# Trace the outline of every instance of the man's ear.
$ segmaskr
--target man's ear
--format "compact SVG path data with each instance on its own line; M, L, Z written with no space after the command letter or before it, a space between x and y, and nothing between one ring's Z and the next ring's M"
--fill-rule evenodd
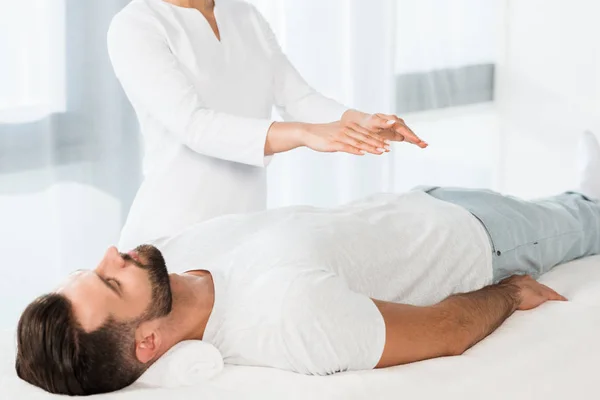
M136 329L136 357L141 363L145 364L158 358L161 345L162 336L159 332L157 324L150 321L143 323Z

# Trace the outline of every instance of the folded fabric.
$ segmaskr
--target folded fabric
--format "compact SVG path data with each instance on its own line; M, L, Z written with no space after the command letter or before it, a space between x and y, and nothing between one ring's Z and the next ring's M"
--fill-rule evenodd
M184 387L196 385L202 382L210 379L222 371L224 365L222 357L218 349L211 345L202 341L193 340L181 342L173 347L158 360L138 379L137 383L146 386L168 388Z

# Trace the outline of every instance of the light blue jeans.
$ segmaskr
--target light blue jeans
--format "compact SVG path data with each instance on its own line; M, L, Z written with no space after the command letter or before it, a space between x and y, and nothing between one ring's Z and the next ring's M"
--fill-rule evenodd
M428 187L421 187L414 189L424 191L435 198L461 206L471 212L485 227L489 236L493 253L494 282L515 274L527 274L536 278L558 265L575 259L600 253L600 202L588 198L581 194L569 192L554 197L532 201L527 201L486 190Z

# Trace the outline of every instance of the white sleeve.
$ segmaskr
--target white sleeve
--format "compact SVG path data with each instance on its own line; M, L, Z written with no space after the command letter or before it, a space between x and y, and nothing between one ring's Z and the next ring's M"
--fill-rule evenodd
M324 375L345 371L373 369L380 360L385 344L385 323L379 310L370 298L350 290L343 280L332 273L323 271L310 271L295 280L289 289L283 305L283 315L282 334L285 339L288 358L296 372L315 375Z
M207 108L185 69L171 51L165 38L156 22L147 16L133 17L126 15L117 15L112 21L108 34L108 50L114 70L128 97L136 109L148 114L177 138L180 142L196 152L216 158L258 166L266 166L270 157L265 157L264 150L267 133L273 121L265 119L244 118L212 110Z
M274 75L274 99L277 110L284 119L309 123L326 123L340 120L343 115L349 108L322 95L308 85L283 52L272 29L259 11L254 9L266 45L272 56Z

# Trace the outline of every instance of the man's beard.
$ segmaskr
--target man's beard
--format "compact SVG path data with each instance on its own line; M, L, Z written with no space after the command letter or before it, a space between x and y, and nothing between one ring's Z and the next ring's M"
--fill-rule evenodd
M132 263L138 267L148 271L150 283L152 288L152 298L151 302L141 318L142 322L166 316L171 312L172 306L172 295L169 276L164 258L159 250L155 247L151 245L141 245L134 250L139 256L143 263L138 262L127 254L121 254L124 260Z

